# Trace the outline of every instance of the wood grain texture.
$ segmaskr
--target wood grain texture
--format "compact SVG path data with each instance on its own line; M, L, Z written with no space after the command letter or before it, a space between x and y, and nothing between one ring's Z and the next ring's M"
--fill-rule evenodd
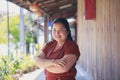
M96 0L96 19L94 20L85 20L84 11L84 0L78 0L78 8L77 31L77 41L81 52L81 56L79 60L79 64L94 77L95 80L120 80L120 43L120 6L120 0Z

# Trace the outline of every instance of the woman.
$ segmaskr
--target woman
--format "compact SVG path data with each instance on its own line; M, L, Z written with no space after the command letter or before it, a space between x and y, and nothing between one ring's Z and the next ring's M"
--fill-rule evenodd
M76 62L78 59L80 55L80 52L78 47L76 43L72 40L71 33L69 26L69 24L67 20L63 18L58 18L54 20L52 26L52 33L53 41L47 43L44 48L43 48L41 53L37 56L36 61L37 66L41 67L39 68L44 68L45 70L45 72L46 80L75 80L76 70L75 68Z

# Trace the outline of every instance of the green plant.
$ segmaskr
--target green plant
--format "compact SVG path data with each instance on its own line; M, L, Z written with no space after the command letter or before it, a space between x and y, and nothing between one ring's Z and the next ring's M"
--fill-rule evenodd
M25 37L26 43L34 43L35 41L36 35L34 31L26 31L25 33Z
M7 57L1 56L0 59L1 59L0 62L0 80L12 80L12 78L9 73L10 68L9 64L8 66L9 61Z
M23 70L22 72L24 71L28 72L33 71L35 66L36 66L33 57L32 59L28 53L28 55L24 54L21 53L21 57L16 58L15 56L14 58L12 54L7 56L0 56L0 80L14 80L12 79L13 75L18 74L20 73L21 76L21 74L20 71Z
M27 55L22 58L23 62L21 64L21 69L24 70L24 74L25 73L32 71L29 69L34 66L35 66L35 62L34 61L30 56L28 53Z

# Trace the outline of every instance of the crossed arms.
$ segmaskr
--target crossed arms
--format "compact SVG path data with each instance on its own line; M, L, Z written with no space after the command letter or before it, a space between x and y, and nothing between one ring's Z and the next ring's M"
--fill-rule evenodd
M49 72L56 73L63 73L69 71L76 61L77 57L75 54L68 54L63 56L63 58L59 59L46 59L46 54L43 52L42 52L36 57L35 62L36 60L36 65L41 68L43 68L49 71Z

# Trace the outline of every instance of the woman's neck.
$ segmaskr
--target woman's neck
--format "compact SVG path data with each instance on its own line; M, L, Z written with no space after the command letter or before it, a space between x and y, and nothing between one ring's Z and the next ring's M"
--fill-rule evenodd
M64 43L65 41L59 41L61 42L57 42L57 44L60 48Z

